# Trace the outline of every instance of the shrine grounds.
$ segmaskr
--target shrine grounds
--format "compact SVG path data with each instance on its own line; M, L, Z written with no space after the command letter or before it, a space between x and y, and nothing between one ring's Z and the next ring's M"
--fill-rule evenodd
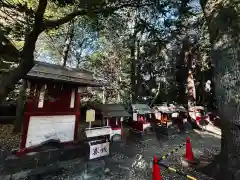
M220 136L207 132L203 132L199 130L192 130L187 134L183 134L175 133L169 136L158 136L154 133L141 136L136 134L129 133L128 129L125 129L124 140L120 143L114 143L111 147L109 156L87 162L82 159L77 159L62 163L61 164L62 170L51 174L47 173L40 177L39 178L46 180L129 180L148 180L152 179L151 168L151 164L153 156L161 157L185 142L187 135L190 139L195 157L203 156L211 159L220 152ZM185 152L185 146L161 162L192 176L199 180L208 180L213 179L215 173L211 166L207 168L207 173L213 177L208 176L201 172L201 168L197 171L192 168L184 167L181 163L181 157ZM170 179L170 180L174 179L183 180L187 178L170 171L162 167L161 168L161 174L164 180ZM202 171L206 172L206 168Z

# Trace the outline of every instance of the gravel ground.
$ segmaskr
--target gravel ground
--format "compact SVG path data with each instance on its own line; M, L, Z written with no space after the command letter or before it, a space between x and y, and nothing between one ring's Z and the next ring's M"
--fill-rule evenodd
M111 149L111 154L103 159L93 160L86 163L77 160L73 163L69 163L66 168L66 171L58 175L49 175L42 178L45 180L129 180L148 180L152 179L151 172L151 162L154 155L155 155L159 158L186 141L186 136L189 136L191 141L195 157L198 157L202 155L210 157L219 153L220 149L220 137L207 132L195 131L191 131L187 134L175 134L168 137L164 136L156 138L155 133L142 136L129 134L127 129L123 143L116 143ZM184 147L166 159L161 162L182 171L194 177L199 180L210 180L211 178L194 170L193 168L189 168L183 167L180 160L185 151L185 147ZM171 179L185 180L186 178L179 175L173 172L170 172L162 167L161 168L161 174L164 180Z
M5 124L7 125L0 125L0 147L1 147L6 150L11 151L13 149L15 149L19 147L21 135L19 134L12 134L13 126L14 125Z

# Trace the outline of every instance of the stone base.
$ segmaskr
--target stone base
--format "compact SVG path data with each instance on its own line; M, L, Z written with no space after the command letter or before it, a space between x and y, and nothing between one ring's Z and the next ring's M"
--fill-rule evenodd
M183 166L188 167L195 167L199 165L200 161L197 159L196 158L191 161L187 160L184 155L183 157L182 155L181 160L181 162Z

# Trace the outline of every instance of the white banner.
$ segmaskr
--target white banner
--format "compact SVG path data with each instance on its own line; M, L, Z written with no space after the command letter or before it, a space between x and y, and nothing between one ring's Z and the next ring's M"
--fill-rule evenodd
M109 155L109 142L105 142L107 143L103 143L94 145L90 145L90 150L89 159L93 159L104 156Z

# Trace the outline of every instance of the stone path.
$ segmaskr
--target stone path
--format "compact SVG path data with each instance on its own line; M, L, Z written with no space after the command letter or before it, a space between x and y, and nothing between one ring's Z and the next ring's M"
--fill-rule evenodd
M76 160L66 165L66 171L58 175L47 176L42 179L47 180L111 180L148 180L152 179L151 172L152 170L150 166L152 159L154 155L160 157L171 151L174 148L185 142L186 136L189 136L190 138L195 156L199 157L200 155L211 156L218 154L220 150L220 137L206 132L196 131L192 131L187 134L176 134L168 137L164 136L157 138L155 134L142 136L137 135L133 136L125 132L125 139L123 143L114 144L111 148L111 154L103 159L93 160L87 163L85 163L80 160ZM188 174L200 180L210 180L212 179L190 168L183 167L180 160L185 151L185 147L184 147L166 159L162 161L165 164L171 166ZM161 174L164 180L171 179L185 180L186 178L162 168L161 169ZM71 166L68 169L67 166Z

